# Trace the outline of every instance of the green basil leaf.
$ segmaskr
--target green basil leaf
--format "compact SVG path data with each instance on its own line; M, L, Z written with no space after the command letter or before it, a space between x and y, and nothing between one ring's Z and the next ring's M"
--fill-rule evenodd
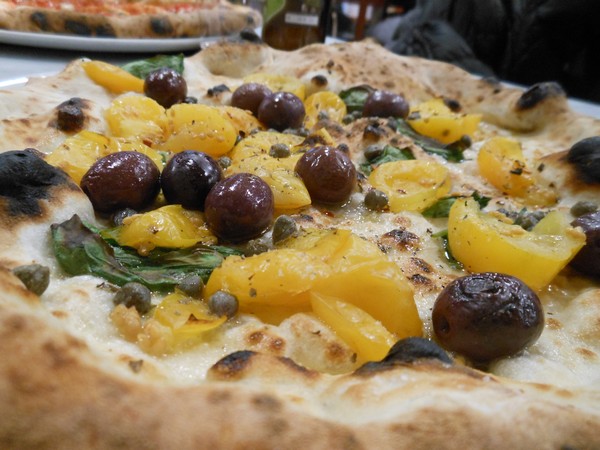
M415 159L412 151L408 148L401 148L394 147L390 145L386 145L383 149L382 154L372 160L367 162L360 165L360 169L364 174L368 176L372 171L376 167L380 165L385 163L390 162L401 160L408 160Z
M101 277L114 284L121 286L128 282L136 281L155 291L171 291L182 279L192 274L198 275L205 281L226 256L241 253L228 247L199 245L184 249L155 249L146 256L141 256L133 249L112 245L95 232L83 224L77 214L69 220L51 227L54 253L62 269L70 275L92 274Z
M396 118L388 123L398 132L410 138L426 152L432 154L436 154L442 157L448 161L457 163L464 161L463 151L470 146L469 140L463 139L451 144L445 145L435 140L417 133L404 119Z
M423 211L422 214L424 217L433 218L445 218L449 216L450 209L454 203L458 198L464 198L461 196L450 196L442 198L428 208ZM488 197L482 196L476 191L471 195L479 204L481 209L485 208L491 199Z
M184 54L179 54L177 55L159 55L146 59L133 61L122 66L123 69L135 76L144 80L148 74L153 71L163 67L167 67L176 71L180 74L183 74L184 70Z
M340 92L339 95L346 105L347 113L362 112L363 108L368 96L374 89L367 85L359 85Z
M453 256L449 245L448 232L447 230L443 230L435 234L431 235L436 238L439 238L441 243L443 254L450 267L459 270L463 270L463 265Z

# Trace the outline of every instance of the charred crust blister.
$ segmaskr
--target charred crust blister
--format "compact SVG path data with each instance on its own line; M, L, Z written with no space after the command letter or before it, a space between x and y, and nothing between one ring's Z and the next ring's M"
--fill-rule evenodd
M38 216L43 212L39 201L50 198L50 191L52 187L65 184L74 184L67 174L45 162L33 148L19 151L11 151L0 154L0 198L6 199L6 209L3 213L15 216L21 215Z
M165 36L171 35L174 30L173 26L169 19L165 17L152 17L150 20L150 27L153 32L158 35Z
M565 91L563 89L557 82L544 82L542 83L538 83L533 85L524 92L517 101L516 108L519 110L527 110L535 107L546 99L554 97L566 97Z
M214 375L221 379L236 378L240 376L244 370L248 367L251 362L251 360L256 354L256 352L247 350L239 351L230 354L221 359L211 367L210 372Z
M64 23L64 29L69 33L81 36L90 36L93 34L91 28L84 22L71 19L67 19Z
M42 31L48 31L50 30L50 26L47 15L44 13L40 11L34 11L30 16L30 21L37 27Z
M383 370L388 370L400 364L410 364L424 360L433 361L437 361L443 364L452 365L453 361L447 353L436 343L428 339L417 337L409 337L396 342L389 351L387 355L380 361L366 363L354 372L357 375L364 375Z

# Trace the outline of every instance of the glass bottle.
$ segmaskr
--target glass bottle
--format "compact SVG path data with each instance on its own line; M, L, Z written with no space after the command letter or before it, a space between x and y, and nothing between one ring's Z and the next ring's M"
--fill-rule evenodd
M268 0L262 34L263 41L274 48L282 50L293 50L312 43L324 42L329 24L330 10L330 0L285 0L279 5L275 4L276 0Z

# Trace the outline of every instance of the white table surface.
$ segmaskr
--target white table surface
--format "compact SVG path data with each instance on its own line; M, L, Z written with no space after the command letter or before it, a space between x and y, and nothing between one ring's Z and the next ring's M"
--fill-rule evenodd
M121 64L135 60L152 56L157 53L127 53L123 52L111 53L104 52L98 53L87 51L50 49L44 48L36 48L18 45L0 44L0 88L23 83L31 76L42 76L56 73L63 69L68 62L83 56L92 58L96 58L116 64ZM574 110L587 115L600 118L600 105L576 99L570 99L571 106ZM188 50L183 53L191 54L193 51ZM170 53L181 53L181 51L175 51Z

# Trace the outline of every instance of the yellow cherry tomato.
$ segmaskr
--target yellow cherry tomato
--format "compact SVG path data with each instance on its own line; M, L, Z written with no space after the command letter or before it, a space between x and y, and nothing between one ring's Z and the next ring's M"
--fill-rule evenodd
M165 136L167 121L165 109L154 100L143 95L127 94L119 97L112 101L110 105L105 112L105 117L112 135L117 137L132 138L154 142L163 141Z
M341 122L344 117L347 113L347 107L343 100L336 94L330 91L322 91L310 95L304 102L306 113L304 126L309 129L313 128L319 120L319 116L322 114L326 114L327 118L334 121Z
M110 139L101 134L85 130L68 138L50 154L46 158L46 162L63 170L78 184L94 162L100 158L106 156L112 152Z
M450 192L451 182L448 170L442 165L433 161L417 160L402 160L382 164L375 168L369 177L370 184L377 189L385 193L388 197L390 211L397 212L405 210L414 211L422 211Z
M144 81L119 67L102 61L94 60L82 62L82 66L88 77L111 92L118 94L128 92L136 92L143 93L144 89Z
M280 92L280 91L293 93L302 100L305 100L306 88L303 82L298 78L290 76L277 74L260 72L244 77L244 83L257 83L266 85L272 92Z
M232 123L218 108L199 104L176 104L167 110L168 127L170 135L161 147L165 150L175 152L186 150L195 150L204 152L213 157L219 157L230 151L235 145L238 135L237 131Z
M505 273L519 278L534 290L538 290L549 284L556 275L574 256L585 243L585 235L581 230L570 227L566 219L559 221L560 213L549 214L530 232L493 215L481 212L477 202L471 198L457 200L450 209L448 228L448 240L453 256L464 265L466 269L472 272L484 272L489 271Z
M435 139L445 144L447 144L458 141L463 135L472 136L477 129L481 118L481 114L463 114L452 112L440 97L422 103L411 108L407 121L414 130L421 134Z
M241 311L250 312L253 305L259 305L294 308L308 306L309 302L308 292L318 279L327 278L331 272L330 267L320 259L312 255L297 250L281 248L249 257L231 256L227 257L220 266L213 271L204 289L204 294L206 298L219 290L223 290L237 297Z
M163 325L169 327L172 331L171 346L175 347L200 342L206 333L219 327L227 320L227 316L217 316L211 313L208 307L204 302L190 298L178 292L176 292L164 298L157 306L154 312L154 319Z
M125 219L117 234L116 239L120 245L136 248L140 254L146 254L156 247L169 248L185 248L193 246L199 242L210 243L216 242L216 238L212 235L205 225L201 213L185 209L180 205L168 205L146 213L134 215Z
M315 314L332 329L345 342L356 352L359 362L370 361L378 361L384 358L395 342L395 338L382 324L360 308L352 304L335 297L328 296L317 293L311 293L311 305Z

